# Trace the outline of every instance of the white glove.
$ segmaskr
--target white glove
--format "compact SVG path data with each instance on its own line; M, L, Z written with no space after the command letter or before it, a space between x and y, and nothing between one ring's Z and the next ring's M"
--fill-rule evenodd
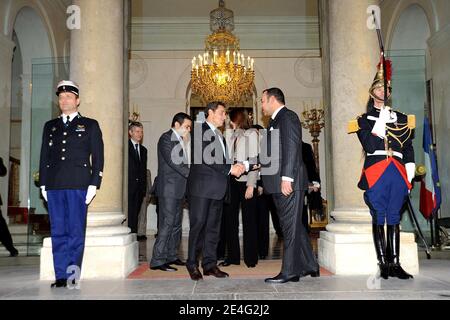
M47 191L45 190L45 186L41 186L40 189L41 187L41 193L46 202L48 202L47 197Z
M405 166L407 174L407 178L410 183L412 182L412 180L415 176L415 171L416 167L415 163L413 163L409 162L411 163L406 163Z
M390 107L382 107L380 111L379 118L380 119L386 123L388 123L390 121L391 117L391 111Z
M88 188L86 196L86 200L85 202L88 206L92 200L95 196L96 195L97 187L93 185L90 185Z
M382 139L386 138L386 125L390 120L391 116L390 109L389 107L382 107L379 114L379 118L377 119L373 128L371 132L375 135Z
M386 123L383 119L382 121L381 115L380 117L378 120L377 119L371 133L382 139L384 139L386 136ZM381 112L379 113L381 114Z

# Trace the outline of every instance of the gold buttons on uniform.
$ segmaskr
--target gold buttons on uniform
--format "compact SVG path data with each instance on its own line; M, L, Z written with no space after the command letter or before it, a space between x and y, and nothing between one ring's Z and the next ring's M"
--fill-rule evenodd
M63 135L66 136L67 136L67 132L64 132Z
M80 137L83 135L79 134L77 135Z
M63 157L60 159L64 161L64 160L67 158Z
M62 152L65 152L66 150L67 149L62 149Z
M66 140L63 140L62 143L65 144L66 144Z

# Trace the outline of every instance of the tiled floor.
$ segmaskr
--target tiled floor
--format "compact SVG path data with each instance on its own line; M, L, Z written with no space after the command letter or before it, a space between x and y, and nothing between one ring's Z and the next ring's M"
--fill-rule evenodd
M404 299L450 299L450 259L442 259L420 260L420 274L412 280L404 281L396 279L383 280L371 282L368 276L331 276L316 278L303 278L297 283L289 283L280 285L266 284L262 279L219 279L208 277L202 281L194 282L189 279L167 280L125 280L103 281L82 281L80 289L50 289L50 281L39 281L39 258L0 258L0 299L6 300L17 299L47 299L64 300L83 299L133 300L164 299L202 300L225 299L231 300L302 299L348 299L355 300L374 299L381 300ZM271 246L269 258L279 258L281 248L276 236L271 239ZM151 256L153 237L149 237L148 243L141 243L141 260ZM183 259L186 249L186 239L183 239L181 250Z

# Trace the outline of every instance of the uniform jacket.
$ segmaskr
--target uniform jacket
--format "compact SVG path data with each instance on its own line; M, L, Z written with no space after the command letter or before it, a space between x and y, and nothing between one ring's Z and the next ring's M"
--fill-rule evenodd
M364 150L365 156L364 165L358 187L363 190L366 190L373 186L391 162L395 164L403 177L409 188L410 186L404 165L406 163L414 162L414 152L412 142L414 135L414 130L408 124L408 116L395 110L397 117L397 122L387 124L387 141L388 149L401 153L403 155L403 159L394 155L388 158L386 155L367 155L373 153L378 150L386 150L384 140L372 134L372 130L375 123L379 116L379 110L373 107L370 111L360 116L357 120L359 128L357 134Z
M45 186L46 190L59 189L87 189L89 185L94 185L99 188L102 180L104 161L104 149L101 130L96 120L84 117L78 114L70 123L66 129L61 117L49 121L44 125L40 158L39 181L39 186Z

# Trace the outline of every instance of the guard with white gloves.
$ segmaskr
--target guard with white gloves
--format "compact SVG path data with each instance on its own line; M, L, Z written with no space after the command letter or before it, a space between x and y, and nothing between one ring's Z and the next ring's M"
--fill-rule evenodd
M58 118L48 121L44 126L40 159L39 180L42 196L48 203L48 209L50 220L53 258L56 281L51 287L66 287L68 278L71 274L67 274L69 266L77 266L81 269L84 250L87 214L87 208L95 196L102 180L104 161L104 149L101 130L97 121L80 115L77 110L80 102L78 85L72 81L63 81L58 84L56 93L61 114Z
M380 62L377 74L369 91L370 97L367 108L367 112L349 123L349 133L357 133L365 154L365 161L358 187L364 191L364 199L370 210L372 217L374 243L379 264L381 278L396 277L402 279L408 279L413 277L404 271L399 263L400 249L400 230L401 210L408 196L415 173L414 152L412 142L414 137L415 119L414 115L405 115L386 106L383 98L385 90L384 73L383 67ZM387 80L388 97L391 93L390 76L388 71ZM387 223L387 239L386 241L384 227ZM385 69L390 70L390 61L386 61L389 65Z

